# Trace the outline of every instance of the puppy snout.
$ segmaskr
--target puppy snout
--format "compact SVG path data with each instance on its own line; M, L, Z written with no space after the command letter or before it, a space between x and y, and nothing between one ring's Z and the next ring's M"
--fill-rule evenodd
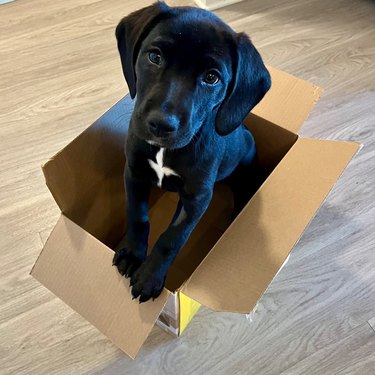
M152 134L158 137L163 137L172 135L178 128L179 124L179 121L177 117L173 115L154 115L149 118L148 123L149 129Z

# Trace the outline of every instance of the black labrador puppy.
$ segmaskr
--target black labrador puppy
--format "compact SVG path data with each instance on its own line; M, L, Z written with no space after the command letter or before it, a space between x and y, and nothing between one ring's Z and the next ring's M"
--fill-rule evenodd
M128 225L126 247L116 252L113 261L121 274L131 278L132 296L142 302L158 297L162 291L169 267L206 210L211 200L215 182L226 179L230 182L234 192L234 215L239 212L258 186L254 172L256 165L256 151L253 137L242 123L247 114L263 97L271 85L270 76L258 52L245 34L235 32L212 13L198 8L188 7L170 7L161 1L124 17L116 28L116 35L123 70L132 98L136 97L135 107L131 118L126 146L125 182L128 205L127 209ZM179 201L175 214L168 228L159 238L148 257L147 252L149 228L148 201L152 184L164 189L179 192Z

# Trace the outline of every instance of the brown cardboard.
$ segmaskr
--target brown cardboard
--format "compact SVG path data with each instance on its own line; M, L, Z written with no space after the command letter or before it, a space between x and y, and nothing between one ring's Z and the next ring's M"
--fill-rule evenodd
M79 225L84 229L109 246L113 246L119 241L119 233L124 233L125 227L123 170L125 161L124 150L124 142L127 132L128 124L132 110L132 102L129 97L126 97L76 138L46 163L42 166L46 183L63 214Z
M271 89L266 95L264 99L253 109L252 113L262 118L296 133L298 132L307 117L318 100L323 90L319 87L303 80L271 67L267 66L271 75L272 83Z
M315 213L351 158L358 149L359 145L355 143L317 140L300 138L293 146L249 203L224 234L190 278L183 288L183 292L191 298L216 311L231 311L246 313L251 311L276 274Z
M168 275L164 291L158 299L140 305L130 298L129 281L119 275L112 265L113 250L123 237L126 229L125 198L123 184L124 153L123 148L133 104L128 96L124 98L43 166L46 182L62 212L62 215L32 270L32 275L105 334L124 351L134 358L160 313L168 297L177 290L214 310L249 313L277 273L286 258L332 187L359 147L356 143L328 141L300 138L295 132L299 129L321 93L320 88L270 67L273 83L270 91L245 122L255 137L260 163L268 178L235 221L229 226L232 199L228 189L219 184L215 189L213 201L187 243L177 257ZM176 205L176 195L155 190L150 203L150 247L168 223Z
M157 300L141 304L131 298L128 281L117 272L116 268L112 266L113 251L63 215L62 215L51 234L31 273L33 277L45 285L54 293L102 332L116 345L133 359L153 327L170 293L165 289Z

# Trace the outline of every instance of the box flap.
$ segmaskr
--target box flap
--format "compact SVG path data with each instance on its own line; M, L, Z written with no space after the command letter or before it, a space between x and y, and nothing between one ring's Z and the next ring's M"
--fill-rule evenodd
M56 225L30 274L107 336L111 341L131 357L134 358L154 325L168 298L169 293L165 288L158 299L141 304L136 300L132 300L129 285L129 280L122 277L112 265L113 251L99 241L70 220L62 215Z
M297 133L318 100L323 90L319 87L289 74L274 68L267 66L271 75L272 85L270 90L259 104L253 109L252 113L291 131Z
M124 148L129 122L134 105L129 95L120 101L63 149L49 160L43 167L46 183L53 196L64 215L72 220L107 245L113 246L119 241L118 234L123 234L125 229L125 201L123 175L125 161Z
M227 230L193 274L185 285L182 291L191 298L216 311L228 311L248 313L252 310L280 268L295 244L344 169L359 147L357 143L329 141L299 138L241 213Z

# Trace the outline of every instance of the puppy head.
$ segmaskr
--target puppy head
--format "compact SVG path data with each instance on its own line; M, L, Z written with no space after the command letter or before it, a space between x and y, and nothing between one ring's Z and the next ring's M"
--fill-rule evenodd
M213 126L220 135L228 134L238 127L251 109L259 102L270 87L270 77L258 53L245 34L237 34L212 13L196 8L182 7L170 8L166 4L160 2L135 12L121 20L116 30L116 35L124 74L129 87L131 98L137 96L132 121L135 133L142 139L166 148L179 148L187 145L202 126Z

